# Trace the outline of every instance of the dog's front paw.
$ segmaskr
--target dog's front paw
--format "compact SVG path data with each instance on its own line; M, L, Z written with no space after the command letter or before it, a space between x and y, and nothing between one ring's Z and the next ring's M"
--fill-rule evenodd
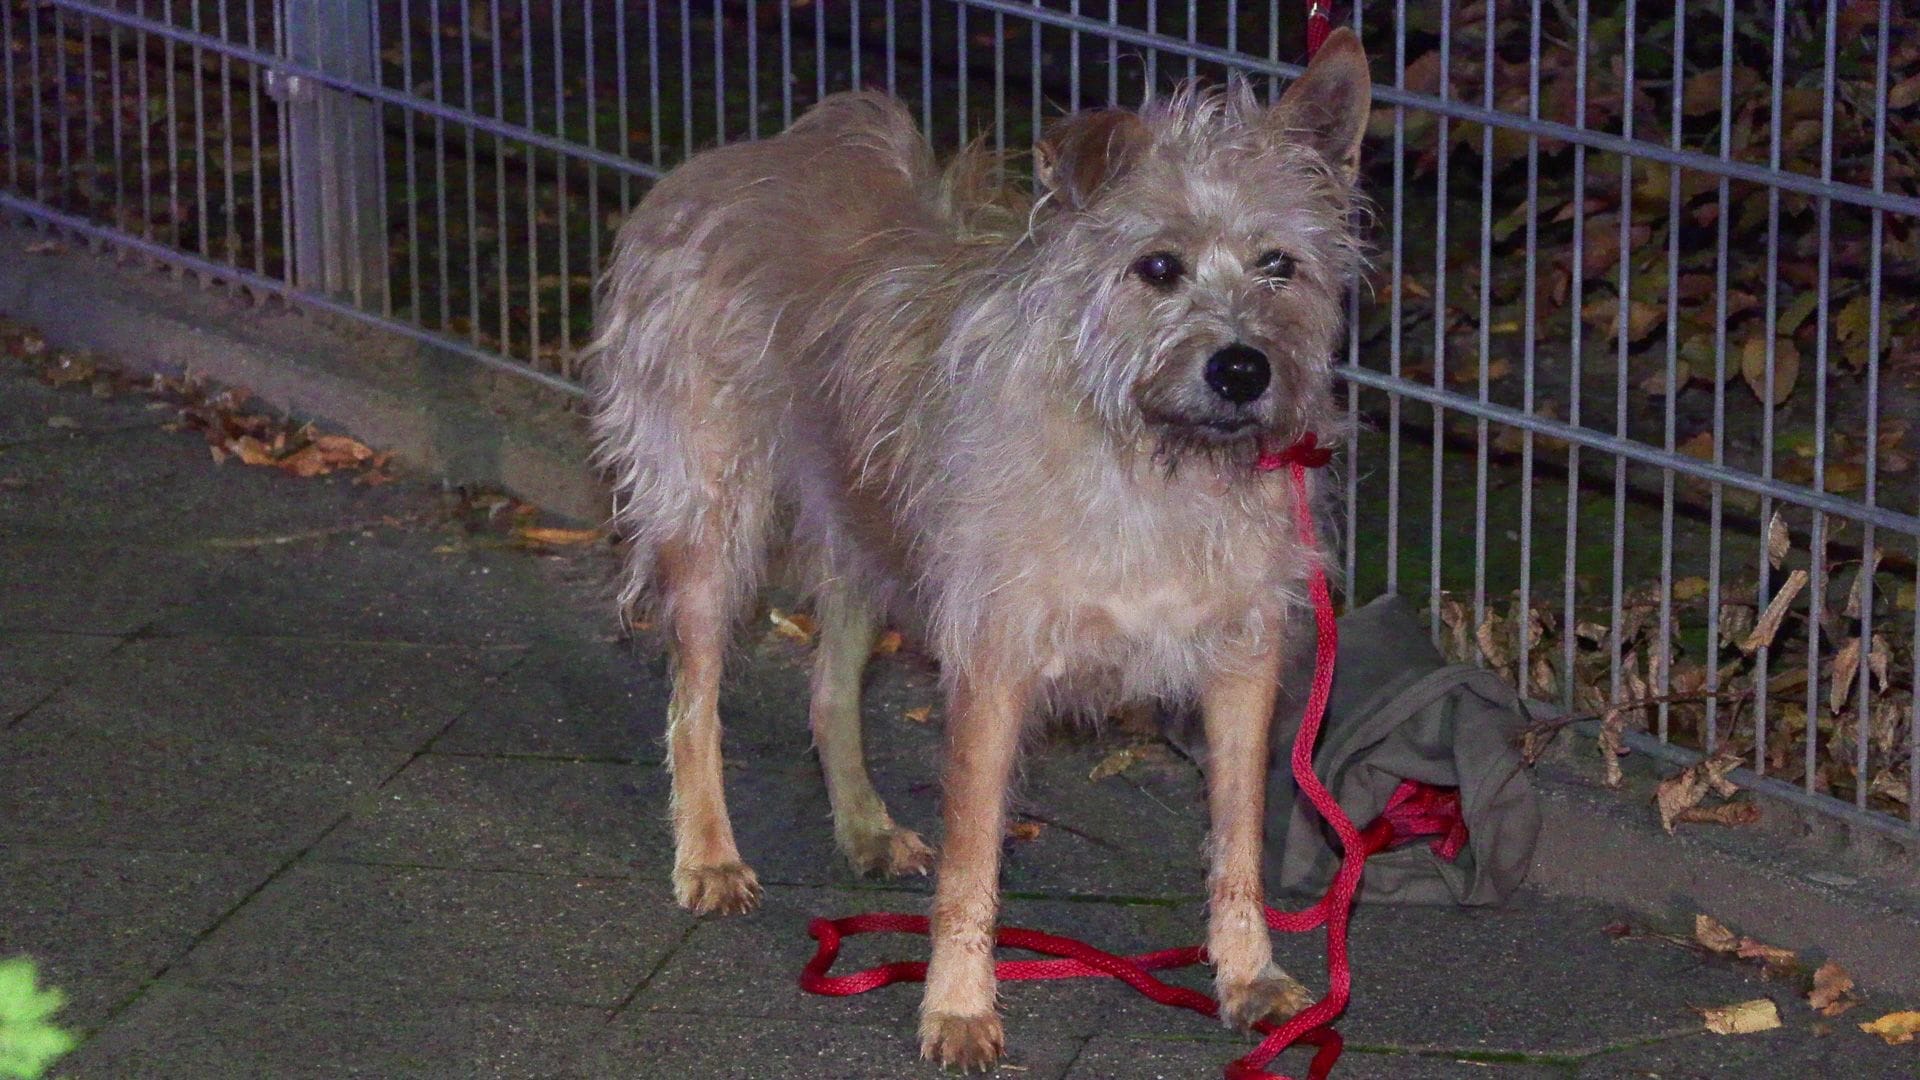
M884 829L848 838L843 844L843 849L856 872L864 876L902 877L910 874L927 875L933 867L934 852L915 831L896 825L891 825Z
M992 1013L968 1016L942 1013L930 1013L922 1016L920 1026L922 1058L944 1066L969 1071L977 1067L984 1071L991 1069L1004 1050L1004 1031L999 1017Z
M1269 963L1256 978L1240 981L1224 981L1220 984L1221 1020L1229 1027L1247 1029L1260 1020L1283 1022L1312 1004L1314 999L1309 989L1275 964Z
M673 874L675 898L679 905L697 915L717 914L728 915L748 913L757 907L763 892L754 872L742 862L730 862L725 864L676 868Z

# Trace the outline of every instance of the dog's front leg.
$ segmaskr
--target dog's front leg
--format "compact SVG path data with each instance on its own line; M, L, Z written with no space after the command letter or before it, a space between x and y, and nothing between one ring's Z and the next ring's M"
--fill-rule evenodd
M996 985L993 967L993 941L998 902L998 876L1008 790L1027 706L1026 682L973 674L957 676L948 704L949 743L943 802L944 836L931 915L932 949L921 1013L922 1057L964 1069L990 1066L1003 1051L1004 1035L995 1007Z
M1224 669L1207 685L1202 701L1208 750L1208 784L1212 828L1210 845L1208 953L1216 968L1216 989L1221 1002L1221 1019L1230 1026L1247 1027L1261 1018L1283 1019L1312 1003L1307 989L1273 963L1270 933L1263 914L1262 851L1269 736L1280 665L1280 649L1273 645Z

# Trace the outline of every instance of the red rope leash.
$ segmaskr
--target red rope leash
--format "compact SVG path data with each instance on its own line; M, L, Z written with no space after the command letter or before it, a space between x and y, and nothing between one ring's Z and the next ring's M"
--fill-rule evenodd
M1265 907L1267 925L1278 932L1304 932L1326 925L1329 991L1322 999L1279 1026L1262 1020L1254 1027L1264 1038L1259 1047L1225 1068L1226 1080L1287 1080L1264 1069L1280 1052L1297 1043L1318 1047L1307 1074L1309 1080L1324 1080L1341 1054L1342 1041L1329 1024L1344 1010L1350 996L1351 976L1347 948L1348 920L1367 857L1407 840L1431 835L1433 851L1450 861L1468 839L1457 792L1407 780L1396 789L1382 815L1363 829L1356 829L1312 769L1312 757L1332 688L1338 629L1325 572L1316 564L1309 580L1318 636L1313 684L1290 758L1293 775L1310 804L1331 824L1342 845L1344 859L1326 896L1309 909L1291 913ZM996 978L1006 981L1114 977L1156 1002L1217 1018L1219 1003L1205 994L1164 982L1149 973L1206 962L1205 949L1194 945L1122 958L1072 939L1021 928L1000 927L995 943L1055 958L1048 960L1009 960L996 963ZM931 926L928 917L893 913L874 913L832 920L816 917L807 929L819 946L799 978L803 991L828 996L851 996L899 982L923 981L928 967L924 962L894 962L847 975L828 975L845 937L866 933L891 932L927 935ZM1285 450L1263 452L1255 467L1262 472L1288 468L1293 488L1296 525L1303 546L1317 548L1305 470L1326 465L1331 456L1310 432Z

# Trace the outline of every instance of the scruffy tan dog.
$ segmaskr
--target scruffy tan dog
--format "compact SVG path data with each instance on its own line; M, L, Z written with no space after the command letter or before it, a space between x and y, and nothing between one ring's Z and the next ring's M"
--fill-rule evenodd
M982 194L985 157L968 153L942 173L904 108L882 96L849 93L826 99L779 137L705 152L659 182L621 230L591 351L599 455L621 492L617 519L633 540L623 603L651 598L676 661L668 722L677 901L696 913L749 911L761 888L736 847L724 801L718 696L730 632L759 585L771 539L789 533L822 610L810 714L840 847L860 872L926 873L934 857L918 835L894 823L865 772L859 717L860 678L882 618L918 630L942 666L949 744L931 959L920 1022L923 1055L960 1067L990 1064L1003 1048L991 951L1007 791L1023 729L1048 710L1099 714L1120 703L1154 700L1202 707L1212 763L1209 950L1229 1023L1303 1007L1306 991L1272 963L1260 873L1267 736L1282 651L1299 617L1311 554L1297 543L1285 474L1255 472L1254 457L1309 430L1332 434L1329 363L1341 328L1344 289L1359 260L1349 212L1371 85L1358 39L1341 30L1272 108L1260 107L1244 83L1209 92L1188 88L1141 111L1083 111L1055 124L1035 150L1042 195L1019 206Z

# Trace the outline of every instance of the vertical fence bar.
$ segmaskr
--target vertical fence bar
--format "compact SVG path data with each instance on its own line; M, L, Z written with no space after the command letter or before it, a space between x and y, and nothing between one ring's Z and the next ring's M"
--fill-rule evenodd
M1437 390L1444 390L1447 362L1448 296L1448 229L1450 217L1450 117L1435 116L1435 156L1433 332L1431 385ZM1430 480L1428 609L1430 635L1438 642L1441 632L1444 556L1445 410L1437 405L1432 409ZM1453 24L1451 3L1440 7L1437 96L1444 100L1451 98ZM1405 193L1396 189L1396 209Z
M1856 806L1865 809L1874 784L1869 749L1875 629L1875 573L1878 563L1876 528L1870 521L1863 528L1863 556L1854 595L1858 603L1855 633L1859 659L1856 671L1854 785ZM1881 294L1883 223L1880 209L1869 210L1868 322L1866 344L1866 408L1864 499L1869 506L1878 506L1879 424L1879 309ZM1888 90L1888 0L1880 0L1876 26L1872 182L1876 191L1885 189L1886 98Z
M19 134L18 95L9 91L5 101L5 144L14 151L8 154L8 185L19 189L22 161L18 148L22 145ZM10 46L0 51L0 70L9 89L18 85L14 64L14 49ZM9 43L15 40L13 4L0 4L0 35ZM119 94L116 88L116 123L119 115ZM35 17L33 8L29 8L27 14L29 21ZM116 63L114 70L117 80L119 67ZM116 161L120 157L116 149Z
M1712 419L1713 464L1724 467L1726 457L1726 406L1728 285L1731 205L1729 180L1722 174L1716 185L1716 242L1714 272L1714 377ZM1709 563L1708 574L1704 720L1704 748L1709 754L1719 750L1719 716L1723 529L1724 519L1724 487L1716 482L1711 487L1709 517ZM1719 157L1722 162L1731 161L1732 139L1732 84L1734 33L1734 0L1723 0L1719 102L1720 112Z
M1680 242L1682 172L1678 166L1668 166L1668 182L1664 392L1663 399L1663 447L1671 453L1676 447L1677 403L1681 387L1678 383ZM1657 675L1653 682L1653 694L1663 699L1671 693L1673 656L1672 645L1674 568L1675 476L1673 469L1661 469L1661 528L1658 612ZM1684 65L1686 16L1684 5L1675 8L1669 118L1669 146L1677 151L1682 147L1685 75ZM1664 699L1655 706L1657 737L1663 742L1670 741L1670 705Z
M497 135L493 138L495 207L494 212L497 321L497 350L510 356L513 348L511 289L508 255L509 247L506 140ZM493 32L490 44L492 116L504 122L507 118L503 40L506 36L502 17L502 0L489 0ZM626 148L627 126L625 82L626 69L623 55L621 67L620 113L623 147ZM623 208L627 196L626 175L620 173ZM618 0L622 12L620 42L624 45L624 0ZM525 358L531 364L534 359L530 348Z
M287 142L284 168L290 187L292 226L290 237L292 281L301 287L364 301L368 288L386 279L385 210L378 202L382 149L378 110L370 101L298 78L279 79L286 113ZM376 77L377 47L372 38L371 0L284 0L284 55L289 61L347 79L370 83ZM177 162L177 149L170 132L169 156ZM173 80L169 73L169 112L173 111ZM436 34L436 95L439 89Z
M466 198L467 270L467 339L476 346L482 342L482 326L478 192L479 181L478 146L480 135L476 129L468 128L463 134L465 169L464 185ZM461 11L461 74L463 108L471 114L476 112L475 84L477 76L472 26L474 8L467 7Z
M1547 692L1546 686L1536 686L1532 674L1531 653L1534 622L1532 599L1532 574L1535 465L1533 432L1521 431L1520 533L1518 565L1516 679L1523 696ZM1525 153L1524 268L1522 306L1522 409L1531 416L1535 409L1535 369L1538 220L1539 173L1538 138L1528 134ZM1540 120L1540 80L1542 29L1541 0L1532 0L1529 13L1528 119Z
M1391 214L1390 259L1389 372L1396 378L1402 375L1401 339L1406 278L1402 255L1402 243L1406 177L1405 107L1397 102L1393 107L1392 174L1393 199ZM1388 395L1387 498L1385 592L1398 592L1399 550L1399 514L1401 451L1401 400L1398 394ZM1395 0L1394 86L1404 91L1406 83L1406 0Z
M1476 383L1478 400L1483 406L1491 400L1490 368L1491 364L1493 179L1495 167L1494 125L1484 123L1481 127L1482 168L1479 215L1478 368ZM1476 631L1487 624L1487 568L1490 433L1488 421L1483 415L1475 417L1475 510L1474 517L1473 624ZM1495 107L1497 0L1486 0L1483 12L1483 79L1482 106L1490 111Z
M1575 441L1567 443L1567 482L1562 593L1561 660L1561 706L1569 714L1576 708L1577 656L1579 635L1577 562L1581 476L1581 445ZM1583 424L1583 333L1585 234L1586 147L1577 143L1572 146L1572 212L1569 266L1569 423L1577 429ZM1585 128L1587 121L1587 96L1589 0L1578 0L1576 8L1574 88L1574 115L1576 127Z
M435 207L434 229L438 274L436 288L439 310L436 328L445 332L452 320L450 224L447 203L447 149L446 122L436 115L433 128ZM441 0L430 0L428 10L430 23L428 41L432 101L443 105L446 98L442 35L444 21Z
M1768 400L1763 403L1761 449L1762 478L1771 480L1774 474L1774 430L1776 410L1771 392L1776 374L1776 340L1774 331L1778 318L1780 227L1780 190L1770 184L1767 189L1767 229L1763 318L1761 332L1764 340L1763 385L1769 388ZM1785 0L1774 0L1773 10L1768 162L1771 170L1778 171L1781 167L1783 129L1781 118L1785 59ZM1771 643L1763 641L1756 650L1753 675L1755 736L1755 772L1765 776L1768 768L1767 744ZM1771 559L1767 544L1763 542L1757 560L1756 605L1766 605L1771 595ZM1769 531L1775 510L1772 498L1762 495L1759 517Z
M1813 514L1809 555L1811 560L1807 628L1807 707L1805 749L1805 790L1818 791L1818 768L1820 685L1820 657L1828 566L1826 554L1827 522L1825 513L1816 509ZM1832 228L1832 201L1823 195L1816 198L1817 239L1816 324L1816 361L1814 367L1815 415L1813 488L1817 491L1826 491L1827 419L1827 374ZM1823 180L1833 179L1833 130L1836 70L1837 0L1828 0L1825 10L1821 114L1820 175Z
M214 255L211 246L207 157L204 61L204 51L195 44L188 52L192 69L192 94L194 181L196 213L197 252L205 257ZM201 4L192 3L189 10L189 29L198 34L201 29ZM62 147L65 154L66 126L62 123ZM71 164L67 163L68 175L72 177ZM62 100L65 96L63 75Z
M1633 176L1633 158L1620 155L1618 246L1615 333L1616 337L1615 436L1624 439L1628 434L1628 368L1630 344L1629 310L1631 301ZM1625 458L1615 456L1613 465L1612 552L1611 601L1608 636L1609 646L1609 701L1616 704L1622 700L1623 672L1623 636L1625 576L1625 513L1627 494ZM1634 138L1636 6L1633 0L1626 0L1623 37L1622 137L1630 141ZM1633 656L1636 673L1639 660Z

